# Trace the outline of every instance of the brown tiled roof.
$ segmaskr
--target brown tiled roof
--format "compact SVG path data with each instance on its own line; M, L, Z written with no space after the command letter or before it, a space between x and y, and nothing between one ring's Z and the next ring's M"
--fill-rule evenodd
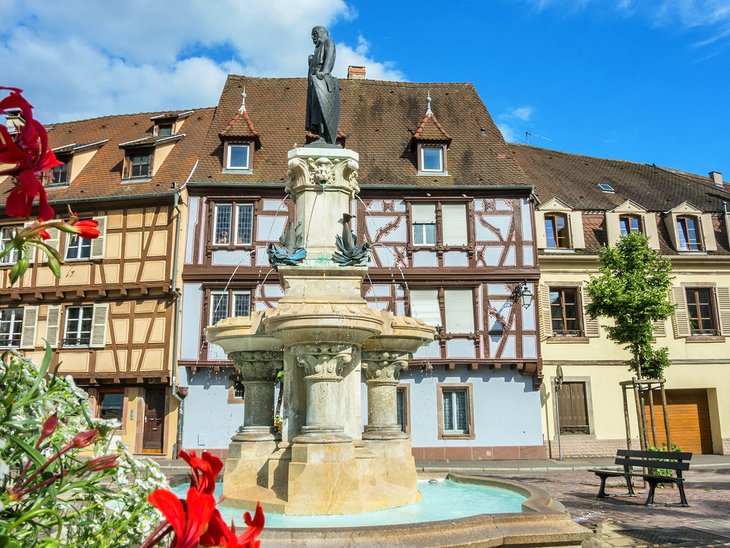
M473 85L461 83L414 83L342 79L340 83L341 95L340 130L346 137L346 146L360 154L359 182L361 186L386 184L435 186L524 184L527 179L518 166ZM305 130L307 80L303 78L255 78L229 75L201 154L201 161L192 181L208 183L242 182L255 183L283 183L287 176L287 151L296 146L302 146L307 142ZM418 176L416 152L411 148L412 132L423 117L423 99L429 90L437 105L439 121L450 132L452 140L448 153L449 176ZM241 91L245 85L247 111L255 122L262 148L255 152L253 174L222 174L223 151L219 135L228 125L240 106Z
M728 184L723 188L716 187L709 178L648 164L644 164L572 154L532 146L509 144L516 160L527 176L541 202L557 197L575 209L588 210L610 210L630 199L649 211L665 212L687 201L703 211L712 212L723 212L723 203L730 200ZM614 189L615 193L605 193L598 187L598 183L608 183Z
M238 110L230 122L220 134L221 137L256 137L258 134L250 117L247 111L242 111Z
M422 140L442 141L446 140L449 141L453 138L450 136L432 113L427 113L424 117L413 136L415 139Z
M123 182L121 177L124 151L119 148L120 144L138 139L153 128L150 118L158 113L147 113L107 116L86 120L55 124L48 133L50 147L64 147L70 143L96 143L106 140L78 176L66 187L48 189L49 200L53 203L75 200L101 200L124 199L125 197L163 193L171 193L171 183L176 182L180 185L187 179L197 159L201 143L206 134L214 112L213 108L196 109L185 121L180 130L186 136L179 140L151 180L143 182ZM4 193L12 182L7 178L0 183L0 194Z

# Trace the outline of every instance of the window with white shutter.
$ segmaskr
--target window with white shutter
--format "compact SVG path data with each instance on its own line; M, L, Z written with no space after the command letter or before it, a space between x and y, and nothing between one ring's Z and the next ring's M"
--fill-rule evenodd
M468 244L467 221L467 213L466 204L449 204L447 203L442 205L443 244L447 246L463 246Z
M449 333L474 333L474 313L473 292L470 290L453 290L449 289L444 291L446 323L446 331Z
M410 306L411 316L415 317L432 326L439 326L443 325L438 299L438 290L410 290Z
M46 313L46 330L45 339L52 348L57 348L59 336L60 318L60 313L61 309L60 305L48 305Z
M25 306L23 313L22 333L20 343L20 349L35 349L35 338L37 326L38 314L38 306Z
M105 255L105 242L106 238L107 216L94 217L98 224L97 229L100 233L99 236L91 241L91 259L103 259Z
M93 313L91 335L90 346L93 348L102 348L105 346L107 321L108 317L109 305L107 302L93 305Z

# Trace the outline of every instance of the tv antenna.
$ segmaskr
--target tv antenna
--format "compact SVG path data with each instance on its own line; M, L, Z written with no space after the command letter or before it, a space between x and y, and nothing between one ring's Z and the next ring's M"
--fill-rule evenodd
M552 141L552 139L548 137L543 136L526 131L525 134L525 144L529 146L529 140L530 136L539 138L548 141Z

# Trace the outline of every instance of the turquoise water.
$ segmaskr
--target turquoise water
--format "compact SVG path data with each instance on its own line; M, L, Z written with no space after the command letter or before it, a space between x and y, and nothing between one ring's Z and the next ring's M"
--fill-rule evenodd
M266 514L266 528L275 528L349 527L413 523L461 518L481 514L521 512L526 497L509 490L495 487L458 483L447 479L433 483L419 481L418 486L422 496L422 503L397 508L360 514L342 515L316 515L296 516L276 514L270 512ZM242 510L219 504L218 507L225 521L234 520L237 526L243 526ZM188 485L180 485L173 489L179 496L184 497ZM221 496L222 484L218 483L215 496Z

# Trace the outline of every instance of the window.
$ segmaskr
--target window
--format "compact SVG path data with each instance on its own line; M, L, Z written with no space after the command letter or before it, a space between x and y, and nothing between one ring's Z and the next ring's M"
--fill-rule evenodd
M558 392L558 405L560 421L560 434L590 434L590 429L588 415L588 406L586 394L586 382L563 382Z
M13 238L15 230L13 227L4 227L0 229L0 251L5 249ZM2 257L0 259L0 264L15 264L17 261L17 249L13 249Z
M632 233L642 233L641 220L639 216L633 215L621 215L619 218L619 224L621 237Z
M559 213L546 213L544 217L545 221L545 229L548 248L557 249L570 249L569 226L567 215Z
M156 129L157 129L156 135L159 137L164 137L173 135L173 124L168 123L166 124L159 124Z
M250 144L234 144L230 143L227 144L226 167L228 169L250 169Z
M693 217L677 217L678 247L679 251L698 251L702 249L698 228L697 218Z
M468 246L467 205L464 203L442 203L412 203L410 210L412 233L412 246L434 246L440 243L446 246ZM437 213L441 220L441 228L440 235L437 228Z
M578 317L577 288L551 288L549 292L551 324L554 336L582 336L580 323Z
M100 389L98 395L98 417L102 419L115 419L122 422L124 418L124 389Z
M245 388L244 383L240 380L238 380L233 382L233 397L236 399L244 399L245 393Z
M692 335L717 335L718 333L713 304L713 291L709 288L686 288L686 295L689 319L690 331Z
M0 347L6 348L9 347L17 347L20 345L23 321L23 308L12 308L0 310Z
M54 167L51 171L49 186L62 186L68 184L68 163L61 163L63 164Z
M397 387L396 396L397 422L403 432L407 433L410 432L410 413L409 390L409 385L402 385Z
M425 172L445 172L444 163L444 154L445 150L443 146L439 146L435 147L431 146L420 146L420 171Z
M215 209L213 227L213 245L229 246L232 242L231 237L234 210L235 212L235 245L249 245L252 243L253 221L253 204L239 204L228 203L224 204L216 204Z
M78 260L89 259L91 256L92 240L78 237L78 235L69 234L67 250L66 251L66 259L73 260Z
M65 336L64 335L63 346L89 346L91 341L93 306L71 306L66 309Z
M437 394L439 417L439 438L444 439L452 438L461 439L474 439L473 406L471 384L438 384L437 389Z
M151 160L152 156L151 151L136 151L134 152L129 152L125 159L125 166L123 178L127 179L134 178L144 178L151 177L152 173L151 165L152 166Z
M249 316L251 308L250 305L250 291L239 291L229 290L227 291L215 291L211 293L210 325L214 325L224 318L233 317Z

